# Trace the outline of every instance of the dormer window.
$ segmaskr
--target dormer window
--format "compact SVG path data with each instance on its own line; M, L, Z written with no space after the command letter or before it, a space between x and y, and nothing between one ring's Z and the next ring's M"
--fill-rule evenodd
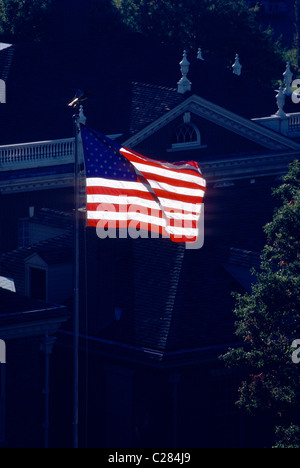
M47 300L47 273L45 269L30 267L29 270L29 295L31 298L40 300L45 301Z
M48 301L48 266L41 258L38 254L33 254L25 260L25 266L26 276L25 280L26 288L26 295L31 298L43 301Z

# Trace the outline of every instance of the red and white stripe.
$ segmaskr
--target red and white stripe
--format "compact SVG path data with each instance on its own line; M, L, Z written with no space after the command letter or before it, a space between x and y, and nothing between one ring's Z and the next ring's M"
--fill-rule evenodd
M195 242L199 234L199 221L201 213L201 207L206 189L206 183L196 162L170 163L151 160L125 148L121 148L120 153L129 160L136 170L137 180L133 182L100 178L87 178L87 212L88 226L122 228L134 228L162 234L176 242Z

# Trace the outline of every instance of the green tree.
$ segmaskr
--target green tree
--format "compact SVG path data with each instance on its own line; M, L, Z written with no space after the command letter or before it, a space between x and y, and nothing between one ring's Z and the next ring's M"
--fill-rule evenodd
M42 38L46 29L47 31L47 24L49 8L52 0L1 0L0 17L1 31L3 35L15 41L22 39L28 40L28 41Z
M275 418L277 443L275 447L300 447L300 368L292 360L292 343L300 334L300 163L296 160L291 166L280 187L274 192L282 201L282 205L276 210L272 221L264 227L268 240L262 254L261 270L257 274L257 282L252 285L252 294L237 295L235 313L237 317L236 334L245 343L244 347L229 350L222 358L228 366L245 366L248 370L248 377L240 386L238 405L254 415L258 411L265 411Z
M123 23L120 17L120 13L116 7L112 0L0 0L0 33L3 38L12 42L28 41L59 40L94 38L115 30L122 31Z
M118 31L122 30L123 23L121 19L121 16L119 11L112 0L89 0L89 3L85 0L85 3L88 3L88 35L93 38L95 38L101 34L106 33L110 33L114 31Z
M170 43L181 49L196 49L200 46L212 60L216 57L224 62L224 66L231 67L235 54L239 53L243 61L244 69L248 75L268 85L270 81L278 79L281 70L284 65L283 60L284 51L280 45L279 41L275 41L271 30L263 31L259 24L256 10L251 8L242 0L186 0L182 1L174 0L114 0L127 26L146 35L158 37L161 41Z

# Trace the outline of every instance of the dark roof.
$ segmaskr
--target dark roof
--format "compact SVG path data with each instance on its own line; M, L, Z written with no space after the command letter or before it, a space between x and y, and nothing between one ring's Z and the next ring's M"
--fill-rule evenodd
M225 270L246 290L250 292L252 289L252 285L256 283L257 279L255 275L252 270L256 272L260 271L261 257L261 253L254 252L238 249L231 248L228 257L226 261L223 265Z
M63 307L61 306L47 304L47 303L17 294L0 288L0 304L1 302L0 317L20 313L25 313L32 312L63 309Z
M0 79L5 80L3 81L7 82L9 75L10 69L14 55L15 49L15 45L10 45L12 46L6 48L2 50L0 50Z
M170 328L173 322L174 309L178 292L179 282L183 265L185 253L185 245L171 243L170 241L145 239L144 241L140 239L135 241L133 246L134 252L134 303L135 311L133 324L136 344L158 350L164 350L168 347L168 343Z
M28 218L30 222L42 225L49 226L57 228L66 230L68 231L73 229L74 221L74 217L72 213L68 213L54 210L47 208L43 208L35 214L32 218Z
M0 302L1 306L0 313L0 323L1 337L6 340L11 339L17 339L18 337L43 335L55 333L60 326L70 318L70 314L66 307L59 305L52 305L13 293L0 288Z
M182 270L178 287L177 296L168 338L168 350L186 349L234 342L234 323L232 291L242 292L242 288L222 269L216 246L206 244L205 248L195 251L186 251Z
M132 291L131 306L124 308L120 322L115 322L101 331L100 336L137 346L158 351L162 353L199 348L207 346L223 345L234 342L234 301L231 295L231 291L244 292L245 290L237 280L222 267L223 256L220 257L220 251L213 243L200 250L186 250L184 245L172 243L171 241L159 239L137 239L132 242L133 256L130 263L134 273L130 275L127 267L127 276L122 275L122 283L114 282L114 294L117 298L121 291ZM108 269L105 259L101 257L104 270ZM109 263L114 261L110 256Z
M21 247L13 251L0 255L0 270L3 275L13 278L17 285L24 276L24 260L34 254L39 255L46 264L51 265L69 263L73 261L73 233L70 232L54 238L48 239L28 247Z
M129 130L130 134L135 134L179 104L186 98L183 95L179 94L176 89L140 83L132 83L132 98L130 122L130 128Z
M257 252L254 252L240 249L232 248L229 251L228 264L237 266L248 269L255 268L257 271L260 267L261 261L261 254Z

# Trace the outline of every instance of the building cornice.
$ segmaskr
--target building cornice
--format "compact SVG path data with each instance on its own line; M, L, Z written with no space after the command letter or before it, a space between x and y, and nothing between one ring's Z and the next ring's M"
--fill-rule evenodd
M89 345L89 349L93 351L96 355L108 357L113 364L113 359L137 365L141 365L154 368L163 369L163 368L170 369L183 365L193 365L200 362L209 364L216 363L221 353L229 347L236 347L241 345L241 343L236 343L207 346L199 346L198 348L184 349L180 349L177 351L159 350L146 348L133 344L126 344L121 342L90 336L80 335L80 342L82 349L88 341ZM65 346L72 347L72 333L60 330L59 335L64 337Z
M223 160L204 161L200 163L201 170L207 181L212 183L246 179L260 177L275 176L280 176L286 173L288 169L288 165L294 160L300 158L300 150L288 153L284 152L262 155L249 156L231 159Z
M0 315L0 333L1 339L6 340L37 336L51 335L56 333L60 328L62 324L69 320L70 316L65 309L58 312L56 308L53 312L53 317L51 317L51 309L44 311L45 315L44 319L41 317L39 318L35 317L40 311L30 312L33 316L30 320L26 317L27 321L23 320L25 314L13 314L11 319L6 323L2 323L2 319Z
M35 178L29 177L26 179L18 179L7 181L0 181L0 194L6 194L19 193L31 191L48 190L53 189L68 188L74 186L74 175L72 173L68 174L48 176L44 175Z
M262 155L258 154L254 155L247 155L240 157L228 157L231 159L217 159L215 156L211 161L207 160L200 163L201 170L208 182L219 182L229 180L234 180L268 176L277 176L286 173L289 163L296 159L300 158L300 151L272 153L267 155ZM32 191L37 191L54 189L69 188L74 186L74 178L73 174L64 174L66 175L48 176L43 175L37 178L28 177L28 179L4 181L0 181L0 193L4 195L6 194L21 193Z

